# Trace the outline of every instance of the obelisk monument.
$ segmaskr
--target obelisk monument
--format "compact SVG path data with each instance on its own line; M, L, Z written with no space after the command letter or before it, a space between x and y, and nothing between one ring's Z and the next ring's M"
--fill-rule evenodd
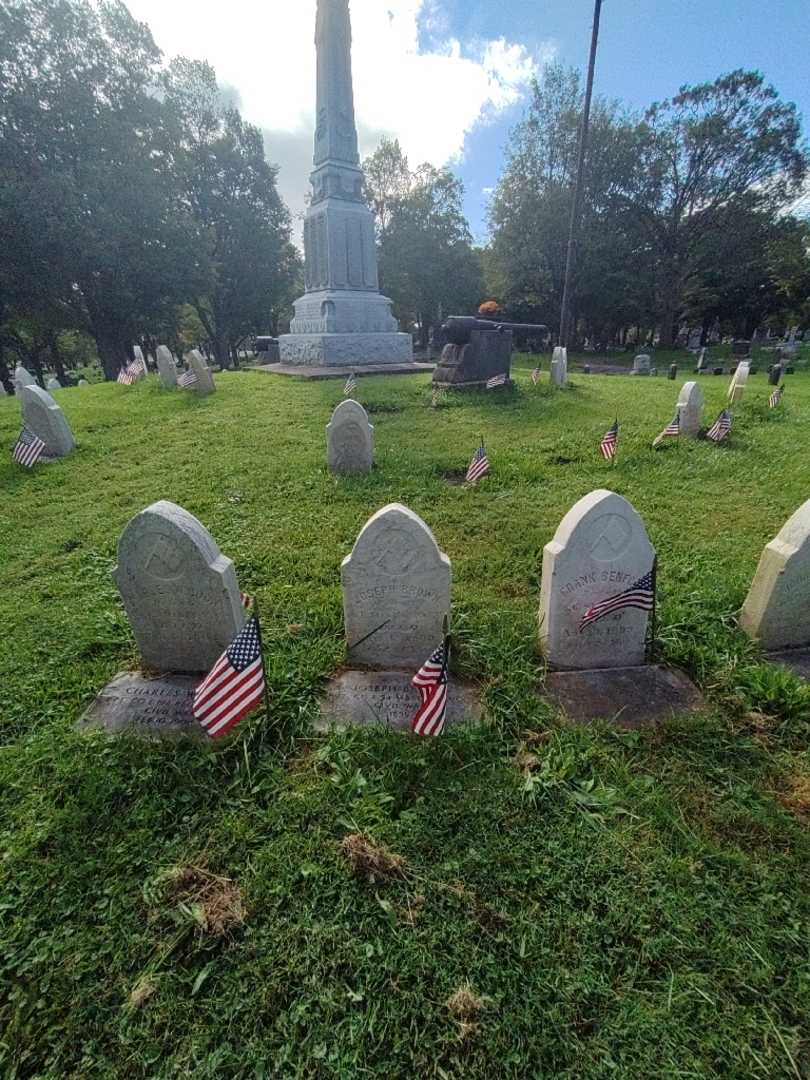
M366 365L411 363L413 356L411 336L400 332L391 311L392 304L379 290L373 216L363 200L363 176L359 161L351 66L351 30L348 0L318 0L316 36L317 60L317 119L311 203L306 213L304 230L306 294L294 304L295 311L290 334L280 337L281 364L354 368Z

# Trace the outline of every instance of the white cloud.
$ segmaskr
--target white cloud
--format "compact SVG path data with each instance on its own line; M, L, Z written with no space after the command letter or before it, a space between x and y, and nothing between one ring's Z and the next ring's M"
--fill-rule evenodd
M524 46L501 39L464 43L446 34L447 18L440 0L351 0L355 97L362 156L372 152L384 132L399 138L412 163L446 164L462 157L466 134L520 100L541 63L553 54L552 46L544 46L535 57ZM149 23L157 43L168 57L179 55L210 61L220 82L237 88L244 117L264 130L269 158L280 165L280 190L295 212L304 206L311 160L315 99L314 0L173 0L127 0L134 17ZM419 16L427 16L435 44L430 51L419 51Z

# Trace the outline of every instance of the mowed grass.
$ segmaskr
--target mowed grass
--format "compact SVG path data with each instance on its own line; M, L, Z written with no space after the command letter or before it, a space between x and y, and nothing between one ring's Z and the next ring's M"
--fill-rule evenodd
M376 425L377 467L370 477L336 480L325 469L324 429L343 383L282 380L253 372L217 375L218 393L209 399L160 391L155 379L130 389L108 384L57 393L80 445L70 459L29 472L0 460L0 628L0 1076L78 1080L93 1078L528 1077L809 1077L810 1005L810 691L796 679L763 663L734 623L763 546L809 495L810 375L789 376L784 409L770 413L765 374L752 377L727 445L688 442L654 453L649 443L673 416L680 381L575 375L567 392L535 389L522 369L514 392L451 398L432 410L428 377L361 379L358 395ZM236 564L240 585L262 603L272 717L258 713L226 748L150 744L76 733L76 718L109 678L138 659L111 577L119 534L133 514L164 497L196 514ZM644 734L567 726L543 700L536 627L542 549L573 502L599 486L624 494L642 514L661 560L661 656L686 666L708 696L708 712ZM368 516L392 500L405 503L425 519L452 561L457 670L480 681L491 723L429 743L372 731L313 737L310 727L323 681L344 661L339 567ZM369 877L344 854L344 841L357 833L405 861ZM474 490L448 484L443 474L463 470L483 434L494 473ZM622 427L619 459L611 468L597 454L599 439L618 414ZM0 444L11 447L20 427L16 402L0 400ZM728 379L706 377L707 422L723 408Z

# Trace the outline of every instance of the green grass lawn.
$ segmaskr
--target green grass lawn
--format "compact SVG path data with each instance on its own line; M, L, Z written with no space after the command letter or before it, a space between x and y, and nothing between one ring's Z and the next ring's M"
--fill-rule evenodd
M809 495L810 374L789 377L784 409L770 413L765 374L752 377L728 444L688 443L652 453L650 441L673 416L679 382L576 375L565 393L533 388L525 369L514 392L454 398L431 410L428 377L363 379L358 393L376 424L377 469L368 477L337 481L326 472L324 431L343 382L298 382L252 373L222 374L211 399L160 391L155 378L133 388L103 385L57 393L80 444L72 457L28 473L0 459L0 733L0 1074L8 1080L118 1078L485 1078L810 1077L810 689L761 661L734 623L764 545ZM236 565L241 587L261 599L273 716L256 715L227 748L149 744L76 733L76 718L108 679L138 659L111 577L119 534L133 514L165 497L197 515ZM708 712L644 734L568 727L534 691L543 678L536 628L542 550L573 503L598 486L621 492L642 514L660 558L662 656L687 668L709 698ZM491 724L429 743L374 731L312 736L320 686L344 659L339 567L368 516L390 501L404 502L426 520L454 565L455 668L481 682ZM494 474L475 489L449 485L442 474L465 468L481 433L488 443ZM370 878L347 857L343 841L358 833L399 857ZM623 431L616 467L603 463L597 444L618 413ZM0 400L0 444L10 448L20 427L16 402ZM709 423L724 405L728 379L704 378Z

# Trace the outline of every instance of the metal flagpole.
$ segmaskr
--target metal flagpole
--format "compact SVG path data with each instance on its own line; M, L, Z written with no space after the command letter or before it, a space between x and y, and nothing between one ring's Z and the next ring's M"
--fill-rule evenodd
M569 335L569 316L571 281L575 259L576 239L580 221L586 157L588 148L590 119L602 4L603 0L595 0L594 20L586 90L579 140L577 172L570 224L560 323L560 334L559 345L567 348Z

